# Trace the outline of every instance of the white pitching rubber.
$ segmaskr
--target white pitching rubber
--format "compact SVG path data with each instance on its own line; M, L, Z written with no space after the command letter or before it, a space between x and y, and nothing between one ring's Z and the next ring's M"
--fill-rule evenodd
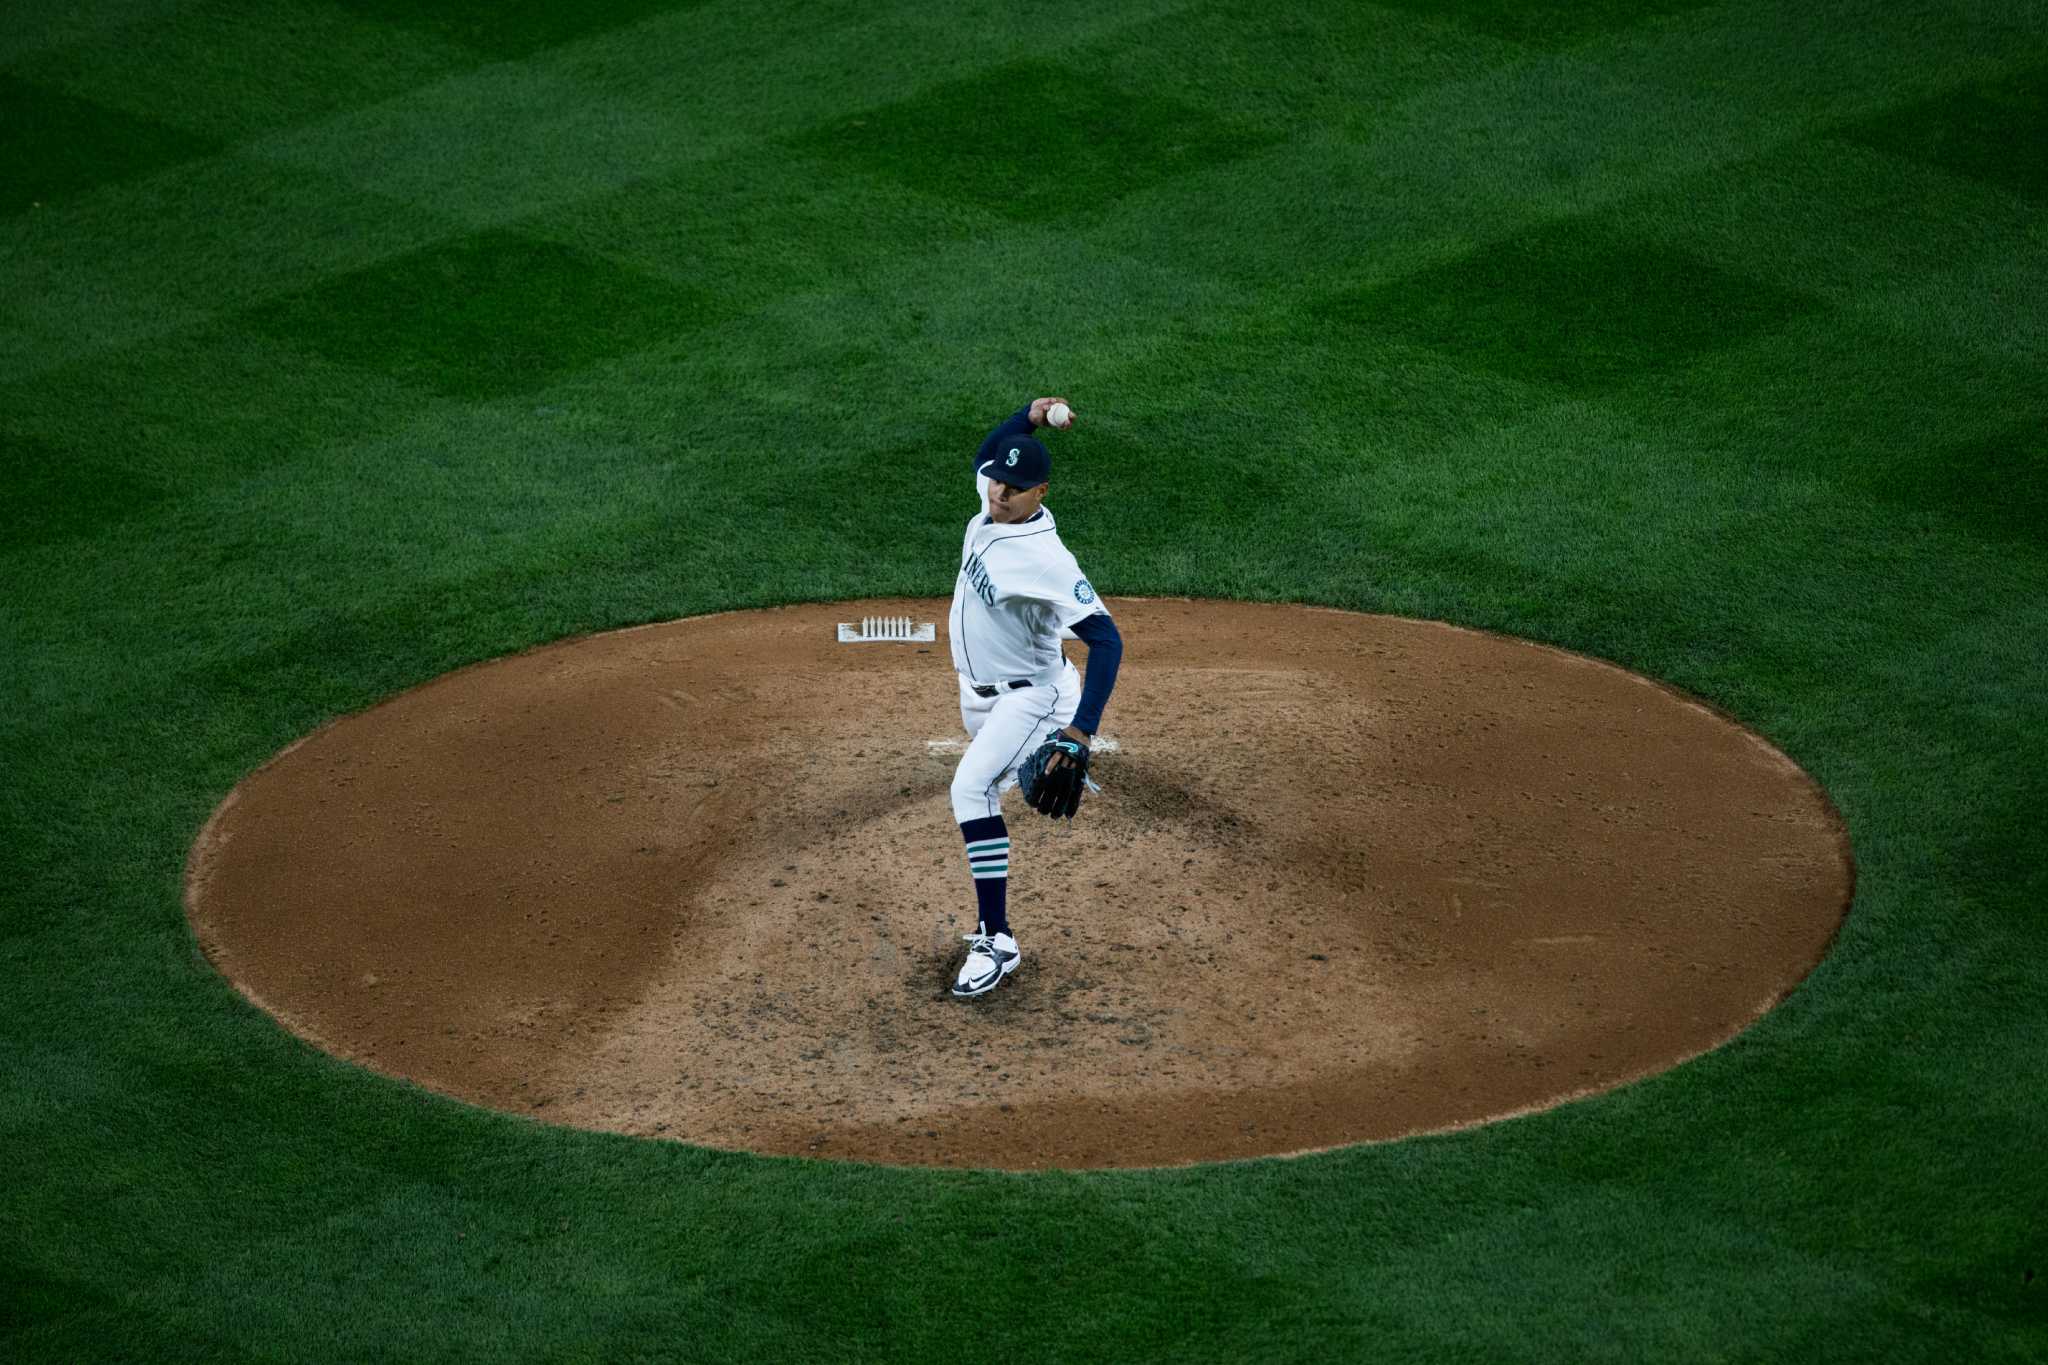
M837 638L839 642L851 643L872 642L901 642L928 643L936 640L936 628L934 623L917 623L910 616L872 616L862 618L859 623L838 623Z

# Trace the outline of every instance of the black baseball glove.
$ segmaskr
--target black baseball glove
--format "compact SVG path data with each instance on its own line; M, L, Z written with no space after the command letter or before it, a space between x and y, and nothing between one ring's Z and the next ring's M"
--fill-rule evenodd
M1090 750L1087 744L1065 737L1056 729L1026 759L1018 771L1019 784L1027 804L1050 818L1072 818L1084 794ZM1064 754L1066 761L1053 765L1054 756Z

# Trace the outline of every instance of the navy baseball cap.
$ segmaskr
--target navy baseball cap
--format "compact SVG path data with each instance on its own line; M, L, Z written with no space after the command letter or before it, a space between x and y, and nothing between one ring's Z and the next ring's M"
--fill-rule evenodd
M1028 489L1048 482L1050 474L1050 455L1045 446L1033 436L1023 435L1010 437L996 443L992 460L985 461L980 471L1014 487Z

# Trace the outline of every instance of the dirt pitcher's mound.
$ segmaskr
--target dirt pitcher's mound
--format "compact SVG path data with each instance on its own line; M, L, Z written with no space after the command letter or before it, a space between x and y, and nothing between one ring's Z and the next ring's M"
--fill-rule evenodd
M1664 1068L1730 1038L1816 965L1847 910L1853 874L1840 824L1819 789L1779 751L1710 710L1615 666L1532 644L1436 624L1315 609L1169 600L1115 602L1129 646L1095 769L1104 791L1057 829L1011 797L1011 911L1023 967L993 995L963 1003L948 994L974 897L946 794L962 735L947 644L835 644L834 622L895 611L944 625L944 602L874 602L719 615L581 639L458 672L317 732L241 783L205 829L191 857L188 908L205 951L251 999L329 1051L464 1099L556 1122L764 1151L909 1163L1007 1167L1148 1165L1282 1153L1471 1123L1556 1102Z

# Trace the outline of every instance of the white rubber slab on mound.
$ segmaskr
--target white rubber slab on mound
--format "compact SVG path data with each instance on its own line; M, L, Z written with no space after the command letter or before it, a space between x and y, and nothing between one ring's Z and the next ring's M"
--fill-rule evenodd
M864 617L858 625L851 623L836 623L836 640L842 643L883 642L916 643L930 643L936 640L936 623L915 623L913 618L908 616L887 616L883 617Z

